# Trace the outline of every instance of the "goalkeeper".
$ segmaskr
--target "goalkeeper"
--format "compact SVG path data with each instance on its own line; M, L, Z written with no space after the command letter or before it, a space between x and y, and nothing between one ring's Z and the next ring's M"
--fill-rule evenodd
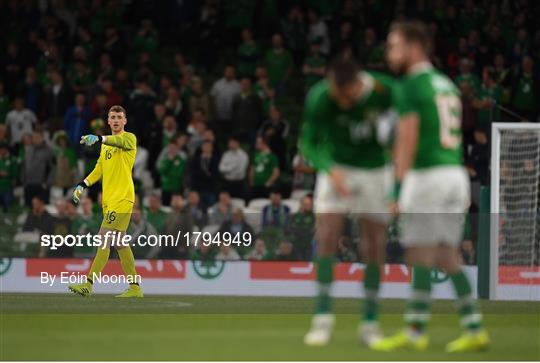
M108 122L113 135L102 136L86 135L81 138L81 144L88 146L101 143L101 151L94 170L82 181L77 185L73 193L73 202L79 203L83 190L102 179L102 199L103 219L99 233L102 237L102 241L107 241L103 237L110 231L115 232L115 240L119 240L118 233L124 234L129 224L134 203L134 186L132 178L132 173L137 147L136 135L123 131L127 121L125 109L120 106L116 105L111 107L108 113ZM115 245L126 279L130 284L129 288L116 297L144 297L138 282L134 257L130 247L122 245ZM108 243L104 242L98 249L87 276L87 281L83 283L70 285L69 289L73 292L85 296L92 295L92 288L95 277L99 276L108 261L111 247Z

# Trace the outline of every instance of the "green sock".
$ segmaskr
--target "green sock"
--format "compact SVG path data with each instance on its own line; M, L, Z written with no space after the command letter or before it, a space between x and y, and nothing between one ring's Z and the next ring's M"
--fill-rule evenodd
M363 320L369 322L378 321L378 294L380 282L380 265L377 263L370 262L366 264L364 272L364 291L365 295L363 307Z
M317 271L318 291L318 295L316 299L316 304L315 309L317 314L328 313L331 311L331 306L330 287L333 280L333 269L334 257L320 257L317 262Z
M405 317L405 321L414 332L421 333L424 331L430 316L430 305L431 283L431 270L428 268L420 266L413 267L412 295L407 305Z
M472 296L472 290L468 279L462 269L456 273L449 275L456 291L458 309L460 317L460 322L463 329L474 332L481 328L482 324L482 315L480 314L475 300Z

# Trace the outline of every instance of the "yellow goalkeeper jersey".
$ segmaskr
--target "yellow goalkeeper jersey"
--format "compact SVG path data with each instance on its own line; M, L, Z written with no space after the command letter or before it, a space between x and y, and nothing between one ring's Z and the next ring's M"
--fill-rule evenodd
M105 205L123 200L134 202L135 198L132 174L137 148L137 141L136 136L132 133L124 132L118 135L108 135L102 144L100 154L95 167L85 180L89 186L102 179L102 204Z

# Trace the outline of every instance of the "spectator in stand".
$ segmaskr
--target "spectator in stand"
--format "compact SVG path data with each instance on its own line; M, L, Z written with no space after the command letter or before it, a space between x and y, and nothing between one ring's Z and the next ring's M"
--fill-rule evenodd
M473 68L473 63L470 59L466 58L461 58L459 64L459 75L455 78L455 82L461 90L464 83L468 84L472 90L474 95L478 95L480 87L480 80L478 76L472 72Z
M495 55L493 63L494 71L494 77L496 82L498 83L502 90L502 101L504 104L508 104L510 100L510 95L512 80L512 75L509 67L507 67L505 58L503 54L499 53Z
M93 81L90 71L84 61L75 61L72 68L67 74L67 78L70 84L73 88L74 92L78 93L82 93L86 94L89 90L89 88Z
M293 157L292 166L294 172L293 177L293 183L292 187L293 191L304 191L309 192L313 191L315 183L315 170L305 158L299 152Z
M218 202L211 207L208 212L209 224L214 225L220 225L225 222L230 220L232 216L233 208L231 201L231 195L226 191L220 191L218 198Z
M161 203L159 195L156 193L151 193L148 199L148 207L144 211L144 218L156 229L157 233L163 233L166 219L167 215L161 208Z
M477 181L482 185L487 185L489 178L489 168L490 152L488 143L487 130L480 128L474 131L474 139L475 143L469 146L470 147L466 150L465 159L465 164L469 174L469 176L473 182Z
M64 195L69 191L67 190L74 186L76 182L76 176L77 158L74 150L70 147L67 132L60 131L55 136L55 146L54 150L55 160L55 173L53 185L54 186L62 189Z
M285 94L286 84L293 71L293 61L290 53L283 45L283 39L281 35L276 33L272 37L272 48L266 52L265 59L265 65L268 72L269 85L275 90L276 94L281 95Z
M142 236L148 237L149 236L155 236L159 233L149 220L144 218L143 214L139 208L134 208L132 212L130 223L127 232L131 237L132 241L137 241ZM135 259L146 259L155 258L159 253L161 249L161 246L143 246L138 243L132 248Z
M191 234L194 229L194 223L190 214L184 209L185 205L184 199L179 193L172 196L171 202L172 212L168 214L165 223L164 234L169 235L180 235L180 240L176 246L163 246L159 254L159 258L184 259L188 257L187 241L185 238L186 233Z
M111 107L107 105L107 97L105 93L99 91L95 96L90 105L91 117L93 119L99 118L102 119L108 119L108 111Z
M170 77L166 74L162 74L160 77L159 84L156 91L156 95L158 100L162 101L166 99L167 97L167 92L169 88L173 86L173 83Z
M207 217L205 211L201 205L201 199L199 193L196 191L189 191L187 202L185 208L186 212L190 214L194 223L200 230L206 225L207 221Z
M244 215L241 209L236 209L233 213L231 219L224 222L222 224L220 227L219 232L222 236L225 233L230 233L233 239L238 235L241 241L245 241L248 240L244 234L245 233L249 234L249 240L253 242L255 235L253 228L245 221ZM238 252L242 255L244 255L247 249L241 248Z
M26 133L31 133L37 121L36 115L30 110L24 107L24 99L21 97L16 97L14 103L14 108L7 114L6 119L6 125L8 126L11 138L11 146L16 146L21 142L22 136Z
M215 257L216 260L227 261L236 261L241 260L241 258L237 251L229 244L224 244L224 243L219 246L219 251Z
M280 176L279 161L275 154L273 154L267 142L263 137L259 136L257 139L255 147L256 151L251 163L249 178L249 183L251 187L251 198L267 198L271 189L275 184Z
M268 116L270 108L274 103L274 97L275 93L273 88L270 85L267 71L265 67L261 66L257 67L255 72L257 80L253 88L254 93L258 95L262 102L263 110L265 116Z
M0 143L9 145L9 140L8 129L6 125L1 123L0 124ZM24 146L24 137L26 137L23 134L23 139L21 142ZM29 135L30 134L25 134L25 135Z
M125 46L119 34L118 29L112 26L108 26L105 31L105 35L103 45L103 50L110 54L113 66L117 67L122 65L124 62L124 58L126 54L125 50Z
M286 140L289 133L289 122L283 118L280 111L275 105L270 108L270 113L269 117L261 126L258 132L259 135L268 141L270 149L278 157L281 170L285 168L287 163L287 159Z
M259 45L255 41L251 30L246 28L242 30L242 43L238 46L237 50L238 66L238 73L240 77L253 77L255 73L255 69L258 61L261 55L261 51Z
M89 233L92 235L96 234L99 230L102 220L101 213L97 213L93 211L93 205L92 200L88 197L82 197L80 202L81 212L77 214L75 209L75 215L72 222L70 233L74 235L85 235ZM84 244L82 246L74 245L73 253L73 257L80 258L93 258L95 255L95 247ZM71 206L75 207L74 205L70 203Z
M167 206L169 205L173 194L181 193L183 190L184 176L187 163L186 157L180 152L179 145L175 142L170 142L167 147L167 154L158 161L158 168L160 176L162 193L162 203Z
M220 134L225 134L229 133L232 126L232 108L235 97L240 94L241 90L239 82L236 80L235 69L233 65L227 65L224 70L224 76L213 84L212 89L210 93L213 99L216 119L216 125Z
M13 189L15 182L17 178L17 174L18 168L17 163L10 154L9 146L5 143L0 143L0 202L2 206L4 213L8 213L8 209L11 205L13 200Z
M197 76L192 78L191 87L191 94L189 98L189 111L193 112L198 109L202 109L207 118L210 120L212 119L211 114L210 98L208 94L204 89L203 82L201 78Z
M270 194L270 204L265 206L262 211L262 228L279 228L284 229L288 227L290 218L290 210L288 206L282 203L282 196L280 190L273 190Z
M219 170L224 180L224 185L223 187L232 197L244 199L246 198L246 186L245 184L247 169L249 165L249 158L246 152L241 147L239 140L234 136L229 138L228 143L228 149L222 156L219 165Z
M307 38L310 43L317 42L321 42L321 52L325 55L329 55L330 51L330 40L328 28L326 24L320 17L319 12L315 9L309 9L308 14L309 27L308 29Z
M323 78L326 73L326 68L327 62L325 58L321 54L320 47L321 49L320 42L315 42L311 43L310 48L310 52L309 56L305 60L303 66L302 72L304 76L304 92L307 93L312 86L317 82Z
M51 83L46 91L47 105L47 116L49 127L51 132L61 129L63 125L63 120L66 111L73 99L73 95L71 87L65 83L62 74L57 70L55 69L51 71L49 76Z
M30 206L31 210L23 224L22 231L27 232L37 232L41 235L46 234L51 234L53 229L54 222L54 218L46 211L45 207L45 203L43 197L39 195L35 195L37 196L32 197Z
M306 45L306 39L304 19L304 15L299 5L292 5L286 18L284 16L280 21L280 29L285 39L286 43L291 51L296 65L300 64L305 53Z
M146 144L148 138L150 127L150 121L153 117L153 111L156 100L156 96L149 83L148 79L145 77L141 77L137 83L136 81L136 87L130 95L127 104L128 117L129 121L127 125L130 131L136 134L138 139L138 144Z
M9 42L7 45L7 51L2 60L2 71L3 79L5 83L6 89L11 99L15 97L17 83L19 78L22 74L24 65L24 56L15 42Z
M183 129L182 125L185 125L186 120L184 116L184 106L182 102L178 88L174 87L170 87L167 91L167 98L165 101L165 106L169 114L174 116Z
M86 104L85 94L79 93L75 97L75 104L67 109L64 119L64 130L66 131L72 145L79 146L81 137L87 133L88 126L91 116L90 110Z
M213 244L209 244L199 243L198 246L190 251L189 256L190 259L196 261L200 261L204 262L215 261L216 257L217 251Z
M162 136L161 141L161 147L166 147L172 140L177 134L177 128L178 130L176 119L171 115L167 115L163 120L161 136Z
M206 125L206 119L204 109L200 108L191 111L191 119L190 121L187 125L186 130L188 134L192 134L196 133L196 124L199 123L205 123Z
M313 201L311 196L306 196L302 198L299 211L292 215L287 235L289 236L290 240L293 244L298 257L304 260L311 260L311 246L314 235L315 223L315 216L313 210Z
M190 137L187 145L188 153L191 157L195 155L204 142L204 136L207 129L206 123L200 121L196 122L187 130Z
M138 55L142 53L146 53L155 54L158 50L159 40L159 36L157 32L154 28L151 19L143 19L137 35L134 40L133 47L134 52Z
M274 253L273 260L282 261L294 261L298 259L294 250L294 247L292 243L288 241L281 241L278 246L278 247Z
M157 159L159 155L163 148L162 140L163 124L164 119L166 115L166 109L163 104L158 102L154 106L154 116L151 122L148 141L147 145L149 153L149 165L155 165ZM153 178L155 176L153 172L156 168L152 168L151 170Z
M251 79L247 77L243 77L240 82L241 92L240 94L235 96L232 107L232 113L234 126L234 130L241 139L241 141L252 145L255 135L254 131L258 128L262 120L263 114L262 102L258 96L252 92L252 88Z
M103 88L103 81L108 78L113 77L114 73L114 68L112 64L111 56L107 53L102 53L99 57L99 66L96 71L97 77L98 82L102 84ZM115 104L119 104L121 102L114 102L111 106Z
M538 101L540 98L540 92L538 88L540 87L534 77L533 71L534 63L533 58L529 56L524 56L521 65L521 72L516 78L514 85L514 96L512 100L512 105L517 112L529 122L538 122Z
M245 259L248 260L263 260L268 258L269 257L269 253L266 247L265 241L261 238L257 238L254 243L254 245L252 249L245 255Z
M9 111L11 107L11 103L10 98L5 92L4 85L3 81L0 78L0 124L5 122L6 116Z
M112 78L108 77L103 78L103 79L101 83L102 90L103 92L106 96L107 103L106 104L108 109L114 105L117 105L122 103L122 98L115 89L113 83Z
M217 154L214 151L214 147L213 143L209 141L205 141L201 147L201 152L196 154L192 159L190 171L191 171L191 189L199 192L201 197L201 201L204 208L207 208L215 203L216 199L216 195L215 193L219 179L218 165L219 161Z
M26 108L37 114L40 110L41 104L42 90L42 86L38 80L36 71L35 67L29 66L31 67L27 67L25 80L18 85L18 94L24 98L24 103Z
M25 205L31 206L33 197L38 195L43 197L45 201L48 201L50 181L51 181L53 166L53 153L49 146L44 142L43 130L35 130L32 135L32 143L26 146L24 152L24 159L22 173L22 177L24 188Z
M502 89L495 80L495 73L493 67L489 66L485 66L482 73L482 83L479 89L478 96L474 104L478 110L478 116L477 118L479 127L487 130L491 128L491 122L501 122L500 110L495 106L502 101Z
M59 199L55 204L56 212L53 216L53 223L51 233L54 235L65 236L69 234L71 230L74 217L73 211L70 207L72 204L70 200ZM48 257L73 257L73 246L68 246L64 244L55 250L49 250L48 252L42 248L40 252L40 257L45 257L45 252Z

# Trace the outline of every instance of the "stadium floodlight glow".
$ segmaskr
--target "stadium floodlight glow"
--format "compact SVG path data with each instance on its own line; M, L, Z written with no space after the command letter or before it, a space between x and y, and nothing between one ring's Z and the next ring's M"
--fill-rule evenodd
M491 211L489 262L489 298L509 300L540 300L540 234L540 222L539 218L540 204L540 123L492 123L490 213Z

